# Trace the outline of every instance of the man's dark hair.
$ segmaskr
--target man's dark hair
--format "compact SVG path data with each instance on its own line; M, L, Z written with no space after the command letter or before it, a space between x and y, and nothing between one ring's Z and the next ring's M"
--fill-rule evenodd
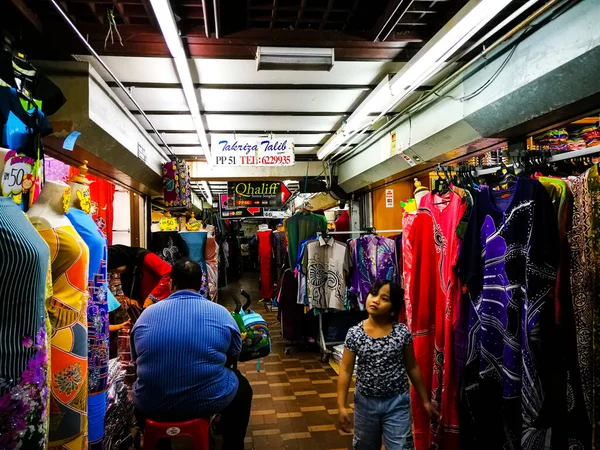
M198 291L201 289L202 281L202 269L199 264L187 258L181 258L172 266L171 275L171 279L173 283L173 290L184 290L188 289Z

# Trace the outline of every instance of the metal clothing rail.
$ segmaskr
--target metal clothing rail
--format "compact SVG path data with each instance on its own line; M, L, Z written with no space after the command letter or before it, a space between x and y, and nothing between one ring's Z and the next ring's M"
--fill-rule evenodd
M322 233L324 232L318 232L316 236L320 236L324 234L329 235L355 234L368 234L387 233L402 232L402 229L386 230L378 230L374 229L372 230L368 230L346 231L340 231L328 232Z
M596 146L579 150L568 151L552 156L544 161L544 163L548 163L561 161L590 155L597 153L600 153L600 146ZM483 169L476 169L476 175L479 176L484 175L491 174L496 172L500 166L496 166ZM506 167L514 167L514 164L510 164Z

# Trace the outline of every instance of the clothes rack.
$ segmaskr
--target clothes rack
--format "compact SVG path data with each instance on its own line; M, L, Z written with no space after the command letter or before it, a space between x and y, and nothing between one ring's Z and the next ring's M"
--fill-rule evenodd
M317 233L317 237L318 237L324 234L327 235L332 235L355 234L365 234L388 233L398 233L402 232L402 229L384 230L379 230L374 229L370 230L366 230L348 231L344 231L336 232L338 231L324 233L320 232Z
M579 150L568 151L552 156L544 161L545 163L549 163L561 161L590 155L600 153L600 146L596 146ZM476 175L479 176L492 174L496 172L500 166L494 166L483 169L475 169ZM515 167L511 164L506 167Z

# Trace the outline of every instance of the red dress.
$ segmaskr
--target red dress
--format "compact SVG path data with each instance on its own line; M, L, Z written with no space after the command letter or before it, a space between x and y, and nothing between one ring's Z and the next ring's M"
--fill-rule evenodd
M273 295L273 281L271 259L272 261L272 230L265 231L261 231L257 233L258 241L258 248L260 264L261 283L260 284L260 294L263 299L271 299Z
M431 403L440 410L440 420L431 422L416 392L413 388L411 394L415 433L415 450L438 448L446 450L459 449L459 437L457 369L454 352L454 336L460 293L456 268L460 241L456 233L456 228L466 208L458 195L451 192L442 197L430 194L424 197L408 237L412 247L412 269L409 292L412 309L412 332L416 359L424 378L427 390L431 393Z
M142 274L140 290L141 298L141 302L150 297L152 300L157 301L167 298L170 294L170 287L169 285L171 269L171 265L153 253L148 253L144 258L142 268ZM129 293L124 294L129 295Z

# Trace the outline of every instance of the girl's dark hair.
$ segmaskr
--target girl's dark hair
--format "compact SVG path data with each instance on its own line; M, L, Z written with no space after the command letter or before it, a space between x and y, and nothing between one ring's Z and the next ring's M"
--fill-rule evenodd
M390 295L390 300L392 304L392 315L396 321L400 313L400 312L404 310L404 291L398 284L393 282L389 280L379 280L374 283L369 292L372 296L377 296L382 287L389 285Z

